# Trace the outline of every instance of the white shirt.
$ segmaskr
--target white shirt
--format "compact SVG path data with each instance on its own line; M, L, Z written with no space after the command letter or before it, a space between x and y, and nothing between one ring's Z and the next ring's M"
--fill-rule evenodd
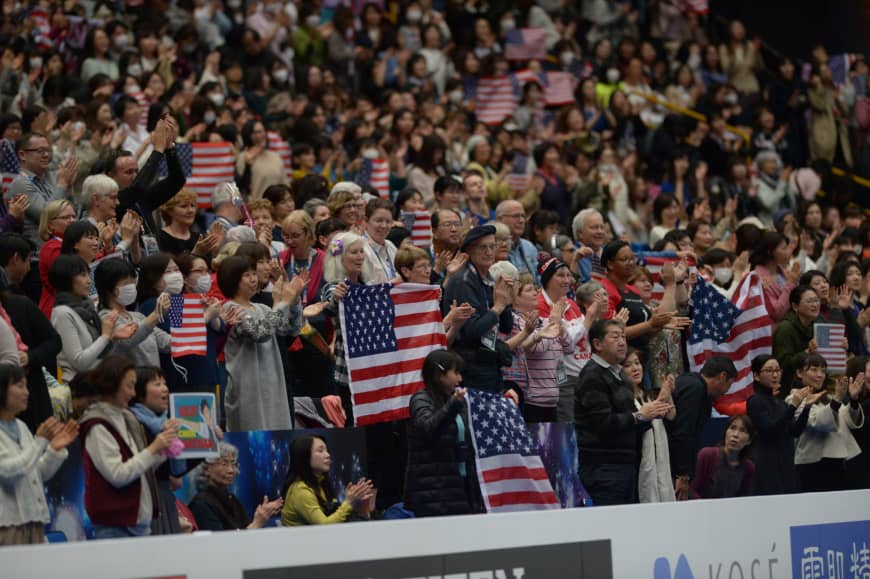
M364 248L366 259L363 265L362 276L367 285L372 285L391 282L397 275L394 263L395 257L397 250L394 244L390 240L385 240L385 245L380 245L370 238L368 238Z

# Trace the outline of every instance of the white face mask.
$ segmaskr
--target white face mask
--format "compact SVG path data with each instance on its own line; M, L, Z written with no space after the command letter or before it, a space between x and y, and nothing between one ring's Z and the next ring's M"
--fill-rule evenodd
M115 36L113 40L114 45L117 49L122 50L126 49L130 44L130 37L126 34L120 34L122 35Z
M408 12L407 12L406 16L408 21L414 23L419 22L422 17L422 13L418 10L413 10Z
M506 19L501 21L501 31L506 32L515 29L516 27L515 21L512 19Z
M211 111L206 111L203 116L203 120L207 125L211 125L215 122L216 118L215 112Z
M304 22L305 22L305 26L311 28L315 28L319 25L320 21L320 16L316 14L307 16Z
M178 294L182 292L183 288L183 275L179 272L174 272L170 273L164 274L163 279L165 286L165 291L166 291L172 294Z
M463 102L463 90L454 90L449 93L449 99L452 104L458 105Z
M125 93L128 95L132 95L141 92L141 87L137 84L133 84L125 87Z
M117 287L117 300L120 305L126 307L134 303L137 297L137 286L133 283L122 285Z
M377 149L373 148L367 148L362 153L363 158L372 160L377 159L379 154Z
M564 67L565 66L568 66L573 62L575 57L573 52L569 51L565 51L560 54L560 59Z
M204 294L208 292L211 288L212 280L210 275L205 274L198 277L195 285L193 288L194 292Z
M127 69L127 73L135 77L140 77L142 73L142 67L138 62L133 64L129 65Z
M738 93L728 93L724 98L725 103L732 106L738 104L739 98L737 94Z
M238 9L241 5L241 0L227 0L227 6L228 6L233 9Z
M219 107L224 104L225 100L223 93L209 93L207 96L210 101L216 106Z
M733 274L733 270L730 268L721 267L717 268L714 268L714 279L720 284L724 285L728 283L732 280Z
M607 70L606 75L608 82L612 84L617 82L620 77L619 69L611 68Z
M43 65L43 61L41 57L33 57L29 59L30 70L35 70L40 69Z
M699 67L701 63L701 55L698 53L693 53L688 56L687 63L690 68L695 69Z
M289 70L282 68L281 69L277 69L272 72L272 76L274 80L280 83L286 83L289 77Z

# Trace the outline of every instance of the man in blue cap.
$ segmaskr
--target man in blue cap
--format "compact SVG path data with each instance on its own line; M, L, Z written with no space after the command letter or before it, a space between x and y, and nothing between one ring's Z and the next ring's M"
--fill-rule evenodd
M515 280L503 278L492 280L489 275L489 269L495 261L495 226L485 225L472 228L467 234L461 245L461 250L469 255L469 262L465 268L450 278L445 288L442 304L442 314L447 315L452 303L469 303L474 309L474 313L463 325L453 345L454 350L464 359L463 386L490 391L503 391L503 381L499 367L511 364L511 354L509 348L497 338L498 332L509 333L513 324L511 309L514 297L513 285Z

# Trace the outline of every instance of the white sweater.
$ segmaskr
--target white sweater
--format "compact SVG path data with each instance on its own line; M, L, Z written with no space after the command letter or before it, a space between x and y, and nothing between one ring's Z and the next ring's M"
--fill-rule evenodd
M20 446L0 429L0 527L15 526L33 522L47 523L51 520L43 489L43 482L54 475L67 457L68 453L66 449L56 451L51 448L48 440L42 437L34 438L23 421L16 419L20 434Z
M85 440L85 447L96 469L105 480L117 488L122 488L140 479L140 502L136 525L146 525L151 522L153 504L147 474L150 469L162 463L166 458L161 455L156 455L146 449L140 448L128 427L128 423L139 425L130 411L104 402L98 402L88 408L82 417L82 422L95 417L103 418L109 421L125 441L135 455L123 463L119 445L107 429L101 425L95 425L88 433ZM125 413L129 415L125 420Z
M795 465L816 463L825 458L851 459L862 452L849 429L862 428L864 421L863 409L860 405L854 410L848 403L840 406L838 412L834 412L830 404L817 403L810 407L807 425L797 442L795 454ZM795 413L796 417L803 413L803 402ZM785 402L790 402L790 395Z

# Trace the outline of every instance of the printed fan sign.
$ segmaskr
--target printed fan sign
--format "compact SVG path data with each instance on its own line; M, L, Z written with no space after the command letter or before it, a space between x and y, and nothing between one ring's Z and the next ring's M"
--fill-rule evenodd
M216 418L215 395L210 393L170 394L170 418L176 419L181 422L177 436L184 445L184 449L178 459L219 457L219 442L216 429Z

